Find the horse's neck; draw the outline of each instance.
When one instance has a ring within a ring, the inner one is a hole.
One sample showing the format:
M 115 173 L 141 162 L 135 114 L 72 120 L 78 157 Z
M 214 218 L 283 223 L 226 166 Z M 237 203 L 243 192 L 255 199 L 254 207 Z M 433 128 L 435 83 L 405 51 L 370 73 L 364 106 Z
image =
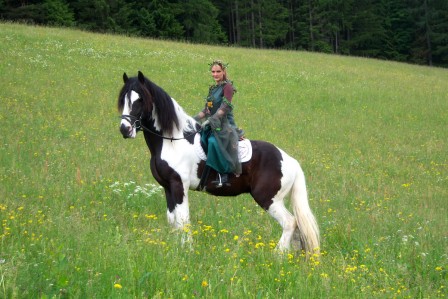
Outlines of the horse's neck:
M 153 109 L 151 117 L 152 121 L 150 121 L 150 127 L 152 131 L 156 132 L 158 133 L 153 135 L 158 135 L 162 136 L 167 139 L 173 138 L 180 139 L 184 138 L 184 133 L 195 132 L 195 125 L 196 121 L 192 117 L 185 113 L 183 109 L 175 100 L 171 98 L 173 102 L 174 108 L 179 126 L 178 127 L 173 119 L 173 128 L 171 132 L 163 131 L 159 122 L 159 117 L 156 113 L 157 109 Z M 157 139 L 150 136 L 147 138 L 153 139 Z
M 194 120 L 187 114 L 185 112 L 181 106 L 177 103 L 175 99 L 172 98 L 172 99 L 175 109 L 179 123 L 179 128 L 175 127 L 174 125 L 173 135 L 179 135 L 181 139 L 182 136 L 183 138 L 183 133 L 186 132 L 194 131 Z M 171 137 L 175 137 L 177 136 L 173 136 Z

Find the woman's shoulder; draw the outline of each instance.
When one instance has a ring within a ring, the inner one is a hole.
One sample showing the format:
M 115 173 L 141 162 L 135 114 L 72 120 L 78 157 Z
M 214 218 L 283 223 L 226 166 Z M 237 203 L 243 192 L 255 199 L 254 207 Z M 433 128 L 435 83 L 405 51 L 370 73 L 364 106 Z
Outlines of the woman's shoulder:
M 234 86 L 233 81 L 227 80 L 225 81 L 224 81 L 223 85 L 225 90 L 226 89 L 231 89 L 235 92 L 236 92 L 236 88 Z

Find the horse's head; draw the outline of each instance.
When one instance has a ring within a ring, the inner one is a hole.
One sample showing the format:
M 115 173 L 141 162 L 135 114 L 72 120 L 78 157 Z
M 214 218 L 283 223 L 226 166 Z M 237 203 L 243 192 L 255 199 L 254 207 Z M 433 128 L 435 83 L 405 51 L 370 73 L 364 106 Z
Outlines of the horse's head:
M 146 80 L 144 76 L 139 70 L 137 77 L 128 78 L 126 73 L 123 74 L 124 85 L 120 92 L 118 100 L 118 110 L 122 113 L 121 118 L 120 131 L 124 138 L 135 138 L 138 130 L 141 130 L 141 121 L 143 117 L 151 112 L 153 104 L 151 94 L 146 86 Z
M 140 129 L 167 136 L 173 136 L 175 130 L 181 130 L 178 113 L 184 112 L 165 91 L 147 78 L 139 71 L 137 77 L 128 78 L 125 72 L 123 76 L 124 85 L 120 92 L 118 100 L 118 111 L 122 112 L 120 130 L 124 138 L 134 138 Z

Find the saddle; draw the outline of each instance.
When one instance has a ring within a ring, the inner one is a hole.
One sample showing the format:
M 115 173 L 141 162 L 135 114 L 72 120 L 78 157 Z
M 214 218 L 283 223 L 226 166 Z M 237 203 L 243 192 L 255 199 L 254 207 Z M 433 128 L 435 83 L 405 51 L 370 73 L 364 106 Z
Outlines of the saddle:
M 238 141 L 238 158 L 240 163 L 248 162 L 251 159 L 252 155 L 252 146 L 250 140 L 246 139 L 245 139 Z M 201 140 L 200 134 L 196 134 L 195 137 L 194 141 L 194 145 L 195 151 L 197 155 L 201 160 L 205 161 L 207 160 L 207 156 L 201 144 Z

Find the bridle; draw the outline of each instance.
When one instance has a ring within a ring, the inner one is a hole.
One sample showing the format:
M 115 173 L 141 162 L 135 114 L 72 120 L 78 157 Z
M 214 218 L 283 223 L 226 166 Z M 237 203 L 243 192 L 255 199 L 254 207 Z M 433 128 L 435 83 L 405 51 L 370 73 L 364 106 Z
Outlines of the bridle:
M 123 114 L 120 119 L 128 121 L 131 125 L 131 127 L 137 131 L 145 131 L 163 139 L 174 141 L 179 140 L 183 140 L 196 134 L 200 132 L 201 130 L 197 131 L 193 131 L 193 132 L 181 138 L 167 137 L 157 133 L 149 128 L 148 128 L 142 124 L 142 118 L 143 114 L 142 114 L 138 117 L 131 115 L 127 115 Z
M 127 121 L 131 124 L 131 127 L 137 131 L 140 131 L 142 128 L 141 122 L 142 116 L 141 114 L 139 118 L 132 115 L 130 115 L 122 114 L 120 118 Z M 131 121 L 135 120 L 134 121 L 134 122 Z

